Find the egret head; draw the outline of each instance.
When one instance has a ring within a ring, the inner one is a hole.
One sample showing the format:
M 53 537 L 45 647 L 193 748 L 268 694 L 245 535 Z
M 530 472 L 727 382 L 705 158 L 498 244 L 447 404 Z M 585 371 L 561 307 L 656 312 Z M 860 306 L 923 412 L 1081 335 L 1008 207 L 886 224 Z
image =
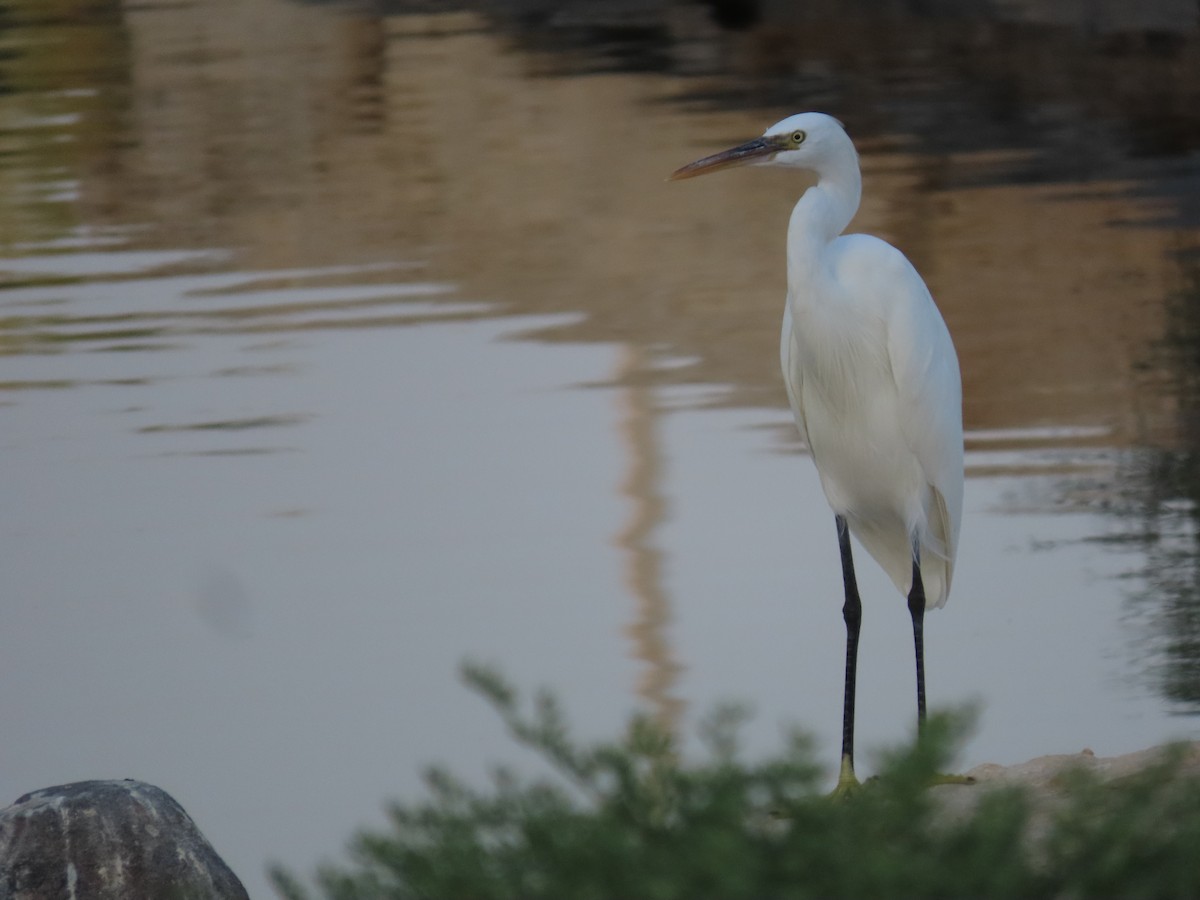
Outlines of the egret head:
M 857 160 L 853 145 L 840 122 L 831 116 L 815 112 L 806 112 L 790 116 L 771 126 L 762 136 L 716 154 L 702 158 L 679 169 L 670 176 L 670 180 L 678 180 L 741 165 L 764 165 L 793 167 L 820 173 L 831 164 Z

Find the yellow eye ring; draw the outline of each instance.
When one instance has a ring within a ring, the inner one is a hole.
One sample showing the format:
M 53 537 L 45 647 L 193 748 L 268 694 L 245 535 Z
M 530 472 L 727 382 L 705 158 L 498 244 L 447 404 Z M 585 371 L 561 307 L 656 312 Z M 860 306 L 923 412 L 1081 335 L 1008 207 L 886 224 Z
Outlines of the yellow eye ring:
M 802 130 L 795 130 L 790 136 L 792 143 L 798 146 L 806 139 L 806 133 Z

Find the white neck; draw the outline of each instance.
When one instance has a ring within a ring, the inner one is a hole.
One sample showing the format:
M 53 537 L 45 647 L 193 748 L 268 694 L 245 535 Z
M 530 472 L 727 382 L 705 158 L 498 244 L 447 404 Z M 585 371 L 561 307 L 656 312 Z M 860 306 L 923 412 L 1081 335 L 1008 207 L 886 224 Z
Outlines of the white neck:
M 816 275 L 825 248 L 843 232 L 857 211 L 861 197 L 861 177 L 856 154 L 852 153 L 846 155 L 838 154 L 834 161 L 824 164 L 817 170 L 819 183 L 805 191 L 793 210 L 789 223 L 787 252 L 789 285 L 797 288 Z

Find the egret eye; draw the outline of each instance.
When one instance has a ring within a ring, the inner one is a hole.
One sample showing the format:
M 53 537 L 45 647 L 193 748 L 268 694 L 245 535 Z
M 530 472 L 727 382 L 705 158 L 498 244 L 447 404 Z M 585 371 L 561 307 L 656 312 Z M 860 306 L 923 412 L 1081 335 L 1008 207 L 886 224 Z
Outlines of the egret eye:
M 796 130 L 790 136 L 792 144 L 798 147 L 806 138 L 806 133 L 802 130 Z

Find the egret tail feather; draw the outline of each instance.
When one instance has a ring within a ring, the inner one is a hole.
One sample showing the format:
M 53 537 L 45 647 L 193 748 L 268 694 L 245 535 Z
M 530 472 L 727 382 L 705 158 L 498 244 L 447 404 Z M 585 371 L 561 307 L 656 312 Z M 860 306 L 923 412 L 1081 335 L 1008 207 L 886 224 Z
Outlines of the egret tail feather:
M 902 595 L 907 597 L 912 587 L 913 548 L 903 529 L 887 524 L 879 524 L 846 515 L 850 531 L 885 572 Z M 919 546 L 922 578 L 927 608 L 940 608 L 947 602 L 953 570 L 953 561 L 944 556 L 945 542 L 922 539 Z

